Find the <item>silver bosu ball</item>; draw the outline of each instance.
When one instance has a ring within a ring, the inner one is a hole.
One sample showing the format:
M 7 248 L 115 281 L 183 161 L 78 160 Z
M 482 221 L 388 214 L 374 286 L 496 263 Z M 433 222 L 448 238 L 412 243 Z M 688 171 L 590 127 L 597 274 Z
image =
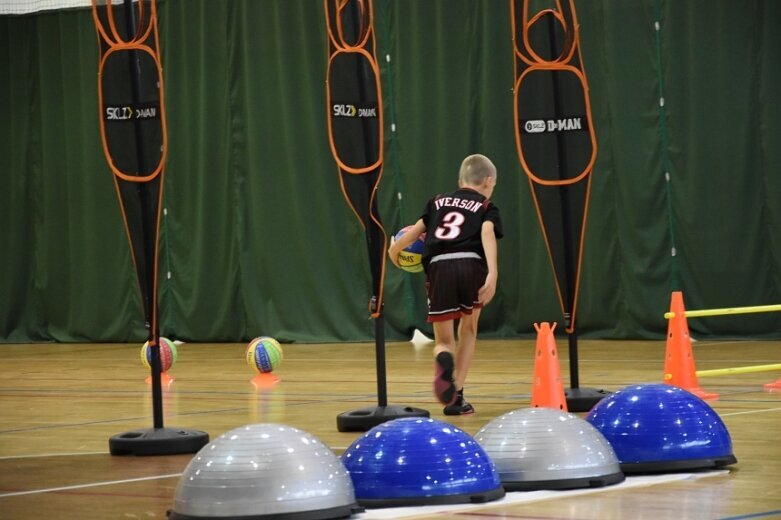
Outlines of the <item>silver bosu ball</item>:
M 357 504 L 351 479 L 340 459 L 317 437 L 296 428 L 280 424 L 254 424 L 237 428 L 227 432 L 202 448 L 189 463 L 180 479 L 174 495 L 174 508 L 167 513 L 172 520 L 235 518 L 248 519 L 272 518 L 276 519 L 317 520 L 346 518 L 364 510 Z
M 601 433 L 585 420 L 566 412 L 549 408 L 527 408 L 512 411 L 494 419 L 477 432 L 475 439 L 494 462 L 506 491 L 547 490 L 599 487 L 622 482 L 625 478 L 612 447 Z

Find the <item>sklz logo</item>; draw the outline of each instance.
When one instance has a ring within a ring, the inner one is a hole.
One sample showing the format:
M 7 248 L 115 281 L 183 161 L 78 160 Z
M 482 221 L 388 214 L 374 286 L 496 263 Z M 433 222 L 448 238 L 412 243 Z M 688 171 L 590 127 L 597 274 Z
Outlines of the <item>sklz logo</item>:
M 583 130 L 581 117 L 572 117 L 574 118 L 553 119 L 541 120 L 543 119 L 533 120 L 529 120 L 523 123 L 522 127 L 525 133 L 539 133 L 550 132 L 573 131 Z
M 335 117 L 344 117 L 373 118 L 377 117 L 377 106 L 365 107 L 357 107 L 351 104 L 334 104 L 332 107 L 332 115 Z
M 106 107 L 105 112 L 106 116 L 106 120 L 112 121 L 127 120 L 131 119 L 133 116 L 133 112 L 132 107 L 126 106 L 124 107 Z
M 545 121 L 541 120 L 528 120 L 524 125 L 524 131 L 527 133 L 539 133 L 544 132 L 546 128 Z
M 135 120 L 156 119 L 158 116 L 158 110 L 157 106 L 141 106 L 137 107 L 127 106 L 105 106 L 105 119 L 108 121 L 120 121 Z

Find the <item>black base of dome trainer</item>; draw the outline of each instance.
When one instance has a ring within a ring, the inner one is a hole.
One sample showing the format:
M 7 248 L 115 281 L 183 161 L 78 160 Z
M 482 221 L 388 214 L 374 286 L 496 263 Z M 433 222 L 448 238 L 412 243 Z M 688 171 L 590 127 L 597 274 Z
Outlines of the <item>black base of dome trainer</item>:
M 337 427 L 339 432 L 360 431 L 367 431 L 376 426 L 385 422 L 401 418 L 412 417 L 430 418 L 430 414 L 427 410 L 406 406 L 400 406 L 388 405 L 386 406 L 375 406 L 342 413 L 337 416 Z
M 709 458 L 682 460 L 640 462 L 632 462 L 620 463 L 620 467 L 623 472 L 628 475 L 678 472 L 699 470 L 720 469 L 726 466 L 738 463 L 736 458 L 732 453 L 724 456 Z
M 236 520 L 333 520 L 347 518 L 365 512 L 365 508 L 362 507 L 357 504 L 310 511 L 297 511 L 288 513 L 260 514 L 245 515 L 240 517 L 232 516 L 229 519 Z M 196 516 L 177 513 L 169 509 L 167 513 L 167 520 L 217 520 L 228 517 L 208 516 Z
M 589 477 L 540 481 L 502 481 L 503 486 L 507 492 L 524 491 L 551 490 L 568 490 L 588 488 L 598 488 L 619 483 L 625 481 L 625 474 L 620 471 L 616 473 L 605 475 L 597 475 Z
M 583 388 L 567 388 L 565 391 L 565 397 L 567 404 L 568 412 L 588 412 L 601 400 L 612 393 L 601 389 Z
M 209 436 L 206 432 L 173 428 L 152 428 L 131 431 L 113 436 L 109 439 L 109 447 L 111 455 L 139 455 L 146 456 L 196 453 L 209 442 Z
M 505 488 L 501 486 L 498 488 L 481 492 L 452 495 L 436 495 L 409 497 L 402 497 L 382 499 L 364 499 L 358 498 L 358 504 L 368 509 L 396 507 L 412 507 L 430 505 L 473 504 L 480 504 L 498 500 L 505 497 L 506 493 Z

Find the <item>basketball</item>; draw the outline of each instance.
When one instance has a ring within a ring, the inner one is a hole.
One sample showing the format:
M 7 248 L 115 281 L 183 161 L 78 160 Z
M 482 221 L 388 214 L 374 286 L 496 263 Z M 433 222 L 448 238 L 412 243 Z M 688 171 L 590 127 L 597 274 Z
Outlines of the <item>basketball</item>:
M 399 255 L 398 261 L 401 268 L 408 272 L 417 273 L 423 271 L 422 258 L 425 241 L 425 232 L 419 236 L 417 240 L 403 250 Z M 409 230 L 413 226 L 406 226 L 399 231 L 395 236 L 396 241 Z
M 246 363 L 252 368 L 261 373 L 269 373 L 278 368 L 283 358 L 283 353 L 281 345 L 274 339 L 270 337 L 262 336 L 252 340 L 247 346 L 245 353 Z
M 159 348 L 161 367 L 161 371 L 164 372 L 168 371 L 174 364 L 176 362 L 178 353 L 175 345 L 172 341 L 164 337 L 159 337 Z M 149 347 L 149 343 L 147 340 L 142 347 L 141 352 L 141 360 L 147 368 L 151 368 L 152 360 L 152 351 Z

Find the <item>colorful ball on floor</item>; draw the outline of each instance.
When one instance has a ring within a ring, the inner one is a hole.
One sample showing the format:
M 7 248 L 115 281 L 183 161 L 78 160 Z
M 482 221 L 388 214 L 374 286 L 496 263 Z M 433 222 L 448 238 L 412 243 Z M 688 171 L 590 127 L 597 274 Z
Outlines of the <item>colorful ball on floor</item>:
M 178 354 L 175 344 L 169 339 L 161 336 L 158 341 L 161 366 L 161 371 L 164 372 L 169 371 L 176 361 Z M 147 368 L 151 368 L 152 362 L 152 349 L 149 348 L 149 343 L 147 340 L 142 347 L 141 352 L 141 360 Z
M 261 373 L 270 373 L 277 369 L 283 360 L 283 351 L 281 345 L 273 338 L 265 336 L 261 336 L 254 339 L 248 344 L 245 353 L 246 363 L 252 368 Z
M 492 461 L 480 445 L 469 435 L 453 425 L 429 418 L 408 417 L 388 421 L 372 428 L 348 447 L 341 457 L 352 479 L 357 501 L 363 507 L 387 507 L 486 502 L 502 498 L 506 493 Z
M 408 272 L 417 273 L 423 271 L 422 256 L 424 250 L 425 240 L 425 232 L 419 236 L 417 240 L 403 250 L 399 255 L 398 259 L 400 268 Z M 406 226 L 399 231 L 395 236 L 396 241 L 414 226 Z
M 652 473 L 700 469 L 717 468 L 738 462 L 732 452 L 732 442 L 727 428 L 716 412 L 704 401 L 692 393 L 680 388 L 665 384 L 642 384 L 628 386 L 602 399 L 587 415 L 586 420 L 599 430 L 613 447 L 624 473 Z

